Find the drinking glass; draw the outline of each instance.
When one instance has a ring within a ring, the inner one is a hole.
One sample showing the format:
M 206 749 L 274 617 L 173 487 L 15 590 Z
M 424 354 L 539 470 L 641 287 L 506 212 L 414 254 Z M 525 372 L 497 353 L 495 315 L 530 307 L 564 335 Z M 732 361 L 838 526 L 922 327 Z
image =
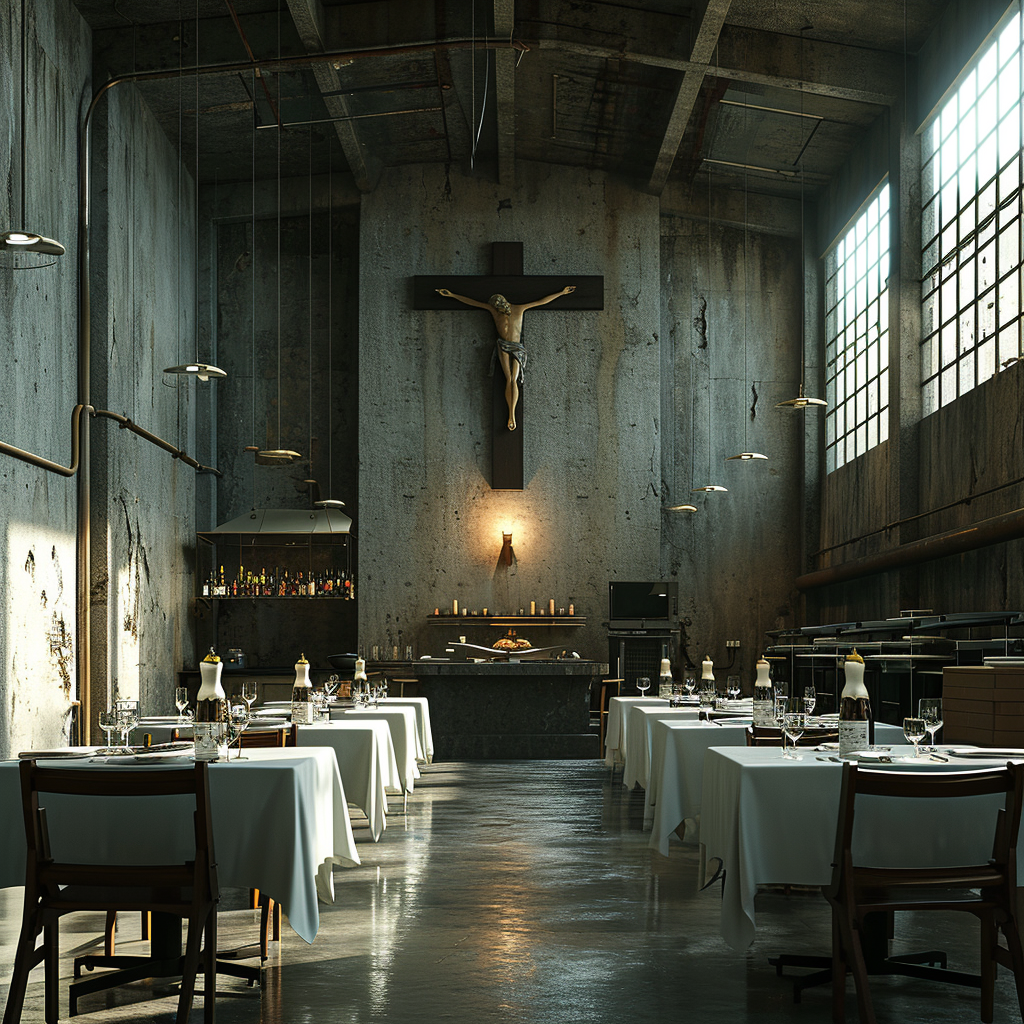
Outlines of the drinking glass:
M 924 720 L 929 737 L 929 749 L 934 749 L 935 735 L 942 726 L 943 722 L 942 701 L 938 697 L 929 699 L 920 699 L 919 704 L 919 717 Z
M 735 700 L 739 698 L 741 692 L 740 675 L 729 675 L 727 678 L 727 695 L 730 700 Z
M 137 727 L 139 720 L 139 701 L 130 699 L 114 701 L 114 708 L 118 721 L 118 727 L 122 735 L 122 746 L 129 751 L 129 734 Z
M 693 693 L 696 687 L 696 678 L 692 675 L 686 675 L 684 682 L 684 686 L 688 697 L 692 698 Z
M 175 690 L 175 704 L 178 710 L 179 724 L 183 723 L 184 719 L 184 713 L 189 703 L 189 691 L 187 686 L 178 686 Z
M 806 714 L 799 712 L 785 714 L 783 720 L 783 756 L 789 759 L 803 759 L 796 751 L 798 741 L 806 728 Z M 785 740 L 788 736 L 794 752 L 789 753 Z
M 651 682 L 649 677 L 638 677 L 636 685 L 642 696 L 646 696 L 646 691 L 650 688 Z
M 333 703 L 336 699 L 336 692 L 340 684 L 340 680 L 336 674 L 332 674 L 324 683 L 324 690 L 328 704 Z
M 926 721 L 922 718 L 908 717 L 903 719 L 903 729 L 906 739 L 914 744 L 915 752 L 914 756 L 916 759 L 919 755 L 918 745 L 926 733 Z
M 257 697 L 257 684 L 255 680 L 243 681 L 241 689 L 241 695 L 246 704 L 247 710 L 251 713 L 251 708 Z
M 238 739 L 238 752 L 234 760 L 247 759 L 241 755 L 241 737 L 249 722 L 248 706 L 241 704 L 231 705 L 228 724 L 229 732 L 229 745 Z
M 816 691 L 814 685 L 806 685 L 803 691 L 803 710 L 805 714 L 809 716 L 813 714 L 817 702 Z
M 98 721 L 100 729 L 105 733 L 105 747 L 109 752 L 111 749 L 111 734 L 119 730 L 120 728 L 118 716 L 116 710 L 110 709 L 99 712 Z
M 713 709 L 716 697 L 716 692 L 713 684 L 709 681 L 707 685 L 702 686 L 698 694 L 699 700 L 699 712 L 698 716 L 699 720 L 704 721 L 710 720 L 710 711 Z
M 780 696 L 777 691 L 774 700 L 774 720 L 776 725 L 781 729 L 783 726 L 788 707 L 788 697 Z

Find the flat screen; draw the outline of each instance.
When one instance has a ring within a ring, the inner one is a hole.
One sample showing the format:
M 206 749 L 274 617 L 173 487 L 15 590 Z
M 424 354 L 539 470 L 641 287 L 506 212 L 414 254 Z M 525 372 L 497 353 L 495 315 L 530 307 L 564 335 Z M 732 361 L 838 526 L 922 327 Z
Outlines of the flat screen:
M 673 620 L 677 613 L 677 583 L 651 582 L 610 581 L 609 586 L 609 620 L 632 620 L 637 619 L 667 621 Z

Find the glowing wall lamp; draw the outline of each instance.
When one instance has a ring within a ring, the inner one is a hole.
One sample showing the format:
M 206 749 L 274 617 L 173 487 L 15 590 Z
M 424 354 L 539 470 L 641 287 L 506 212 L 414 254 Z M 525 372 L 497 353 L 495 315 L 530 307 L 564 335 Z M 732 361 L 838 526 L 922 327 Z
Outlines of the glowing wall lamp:
M 512 566 L 515 556 L 512 544 L 512 532 L 502 532 L 502 549 L 499 557 L 499 561 L 507 566 Z

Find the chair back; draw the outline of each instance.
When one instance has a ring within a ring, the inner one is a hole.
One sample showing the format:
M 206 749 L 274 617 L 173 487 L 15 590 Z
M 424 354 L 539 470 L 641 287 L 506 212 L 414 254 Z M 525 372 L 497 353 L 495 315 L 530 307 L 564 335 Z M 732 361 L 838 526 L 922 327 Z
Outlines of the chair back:
M 259 748 L 282 747 L 286 746 L 286 740 L 289 731 L 288 727 L 282 727 L 252 730 L 248 729 L 241 733 L 239 740 L 240 746 L 246 748 Z
M 746 729 L 746 745 L 760 747 L 780 747 L 782 743 L 782 730 L 777 727 L 752 725 Z M 822 743 L 832 743 L 838 741 L 838 734 L 837 730 L 807 729 L 797 741 L 797 746 L 816 746 Z
M 118 891 L 117 909 L 165 909 L 173 914 L 196 902 L 212 903 L 219 897 L 213 848 L 207 764 L 200 761 L 187 768 L 47 768 L 29 759 L 20 762 L 23 815 L 26 839 L 26 891 L 38 893 L 43 904 L 58 905 L 65 909 L 109 909 L 112 889 Z M 56 861 L 50 835 L 84 827 L 106 829 L 113 837 L 120 828 L 128 836 L 160 816 L 153 800 L 163 797 L 176 797 L 173 820 L 165 824 L 180 833 L 178 813 L 186 809 L 192 820 L 193 844 L 186 857 L 170 863 L 114 864 L 101 855 L 99 864 L 79 860 L 73 856 L 84 845 L 61 841 Z M 98 823 L 96 813 L 103 804 L 103 824 Z M 90 813 L 88 800 L 96 799 Z
M 874 882 L 891 885 L 912 884 L 915 875 L 922 870 L 919 866 L 878 868 L 858 866 L 854 855 L 858 798 L 863 797 L 879 797 L 897 801 L 906 800 L 972 798 L 1003 796 L 1002 806 L 994 811 L 992 858 L 984 867 L 986 876 L 993 871 L 1001 874 L 1012 890 L 1016 885 L 1016 850 L 1024 793 L 1024 764 L 1008 763 L 1005 767 L 953 772 L 935 772 L 870 770 L 853 763 L 844 764 L 831 891 L 849 880 L 849 876 L 868 870 Z M 955 868 L 947 866 L 942 869 L 951 876 Z M 959 866 L 960 870 L 971 870 L 971 865 Z M 978 885 L 986 884 L 980 877 L 980 863 Z

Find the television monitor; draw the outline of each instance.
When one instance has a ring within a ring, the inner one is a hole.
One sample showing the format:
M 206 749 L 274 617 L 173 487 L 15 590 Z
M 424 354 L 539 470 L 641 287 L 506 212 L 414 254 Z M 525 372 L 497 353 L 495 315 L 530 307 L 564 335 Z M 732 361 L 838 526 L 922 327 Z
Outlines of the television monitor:
M 631 622 L 638 621 L 648 624 L 675 623 L 678 619 L 678 584 L 673 582 L 639 581 L 609 581 L 609 622 Z

